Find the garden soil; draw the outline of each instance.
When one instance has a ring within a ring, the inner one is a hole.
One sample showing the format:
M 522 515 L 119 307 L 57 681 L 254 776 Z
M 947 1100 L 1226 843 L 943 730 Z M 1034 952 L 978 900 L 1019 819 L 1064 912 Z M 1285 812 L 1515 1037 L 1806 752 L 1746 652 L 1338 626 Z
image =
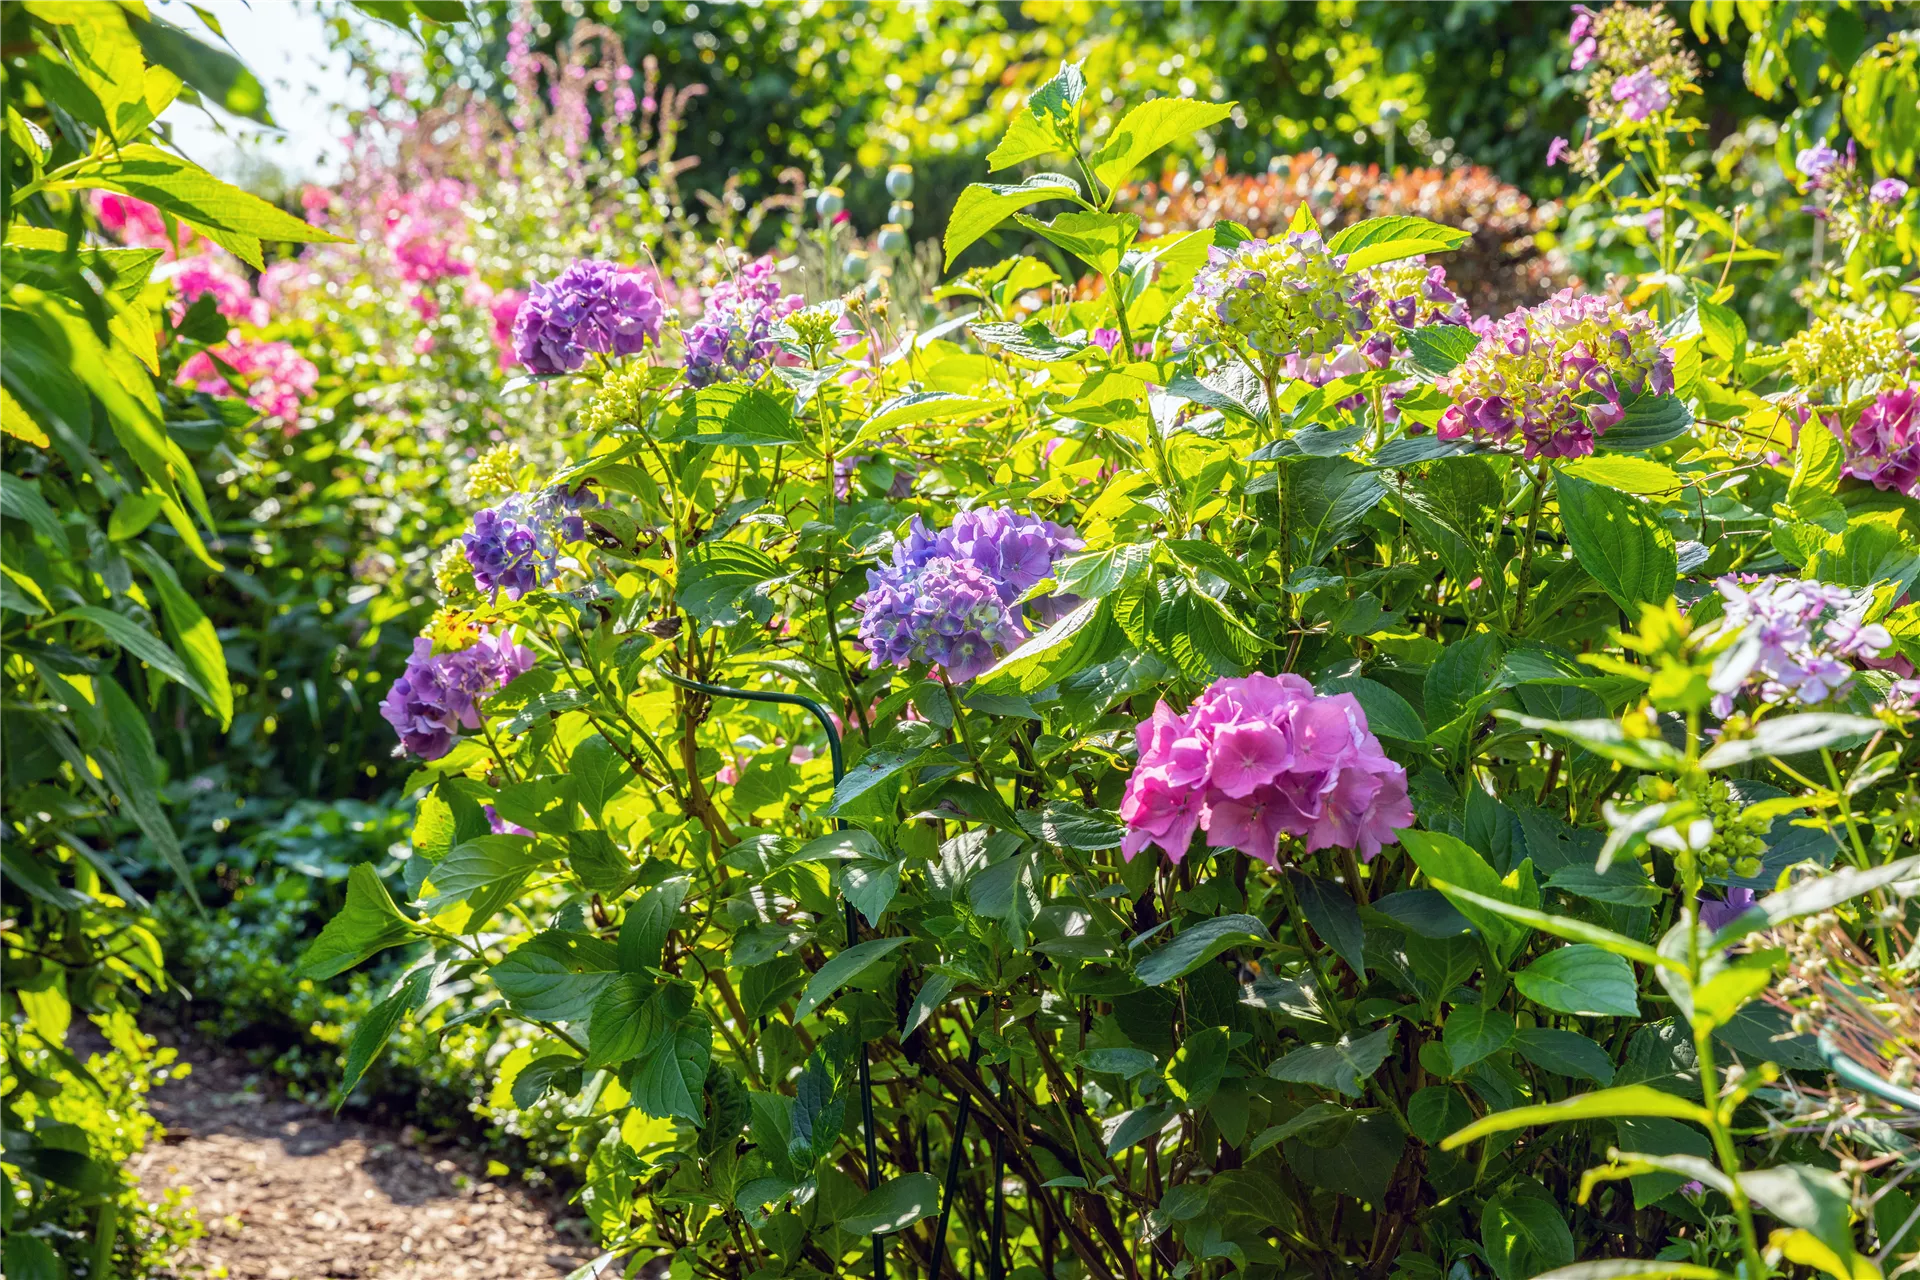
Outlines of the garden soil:
M 585 1225 L 559 1198 L 487 1180 L 481 1162 L 462 1152 L 428 1148 L 412 1132 L 346 1119 L 277 1094 L 273 1083 L 239 1061 L 186 1047 L 192 1073 L 153 1092 L 153 1108 L 167 1134 L 133 1159 L 132 1168 L 150 1197 L 176 1186 L 187 1187 L 206 1233 L 177 1264 L 177 1275 L 257 1280 L 546 1280 L 563 1276 L 593 1258 Z

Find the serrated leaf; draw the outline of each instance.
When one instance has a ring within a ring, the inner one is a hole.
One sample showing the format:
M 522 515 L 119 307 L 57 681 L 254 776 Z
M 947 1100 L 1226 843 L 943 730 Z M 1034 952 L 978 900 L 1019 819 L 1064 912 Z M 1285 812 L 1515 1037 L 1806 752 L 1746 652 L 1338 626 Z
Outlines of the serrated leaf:
M 972 184 L 965 188 L 956 202 L 944 234 L 945 265 L 949 268 L 962 252 L 1018 212 L 1042 201 L 1054 199 L 1075 199 L 1079 194 L 1079 185 L 1063 174 L 1038 174 L 1017 185 Z M 1052 135 L 1040 135 L 1050 144 Z M 1053 149 L 1050 145 L 1033 155 Z
M 1208 128 L 1227 118 L 1236 104 L 1205 102 L 1181 98 L 1156 98 L 1131 108 L 1115 125 L 1105 145 L 1095 157 L 1092 166 L 1095 177 L 1108 188 L 1120 187 L 1148 157 L 1163 147 Z

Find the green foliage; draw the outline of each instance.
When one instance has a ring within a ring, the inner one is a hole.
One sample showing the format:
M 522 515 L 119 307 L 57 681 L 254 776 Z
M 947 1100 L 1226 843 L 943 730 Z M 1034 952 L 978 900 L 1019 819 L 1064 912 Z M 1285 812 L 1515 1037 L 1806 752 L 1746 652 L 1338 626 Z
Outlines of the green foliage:
M 262 242 L 332 238 L 149 142 L 154 119 L 189 83 L 241 112 L 264 113 L 257 82 L 240 67 L 179 30 L 117 7 L 20 5 L 0 17 L 10 55 L 4 81 L 10 144 L 0 185 L 0 280 L 8 339 L 0 370 L 0 425 L 7 437 L 0 561 L 9 587 L 0 605 L 0 644 L 5 650 L 5 980 L 0 1006 L 0 1119 L 6 1130 L 6 1268 L 16 1274 L 148 1272 L 193 1234 L 176 1196 L 148 1204 L 118 1166 L 151 1136 L 143 1093 L 171 1068 L 132 1024 L 136 994 L 159 990 L 166 979 L 146 900 L 130 881 L 149 858 L 169 865 L 190 897 L 196 886 L 166 804 L 159 739 L 202 712 L 224 732 L 236 717 L 233 683 L 217 629 L 186 582 L 220 568 L 218 526 L 199 469 L 233 424 L 172 385 L 176 370 L 213 335 L 189 331 L 155 276 L 161 252 L 99 248 L 89 192 L 135 193 L 150 201 L 175 235 L 208 237 L 259 267 Z M 83 1063 L 78 1014 L 110 1041 Z
M 1145 238 L 1118 193 L 1210 107 L 1173 98 L 1128 125 L 1096 117 L 1087 69 L 1068 62 L 1026 92 L 987 167 L 1055 163 L 1078 177 L 964 191 L 948 248 L 965 252 L 1013 224 L 1100 279 L 1084 296 L 1030 296 L 1061 273 L 1024 258 L 969 272 L 941 291 L 973 314 L 910 342 L 872 328 L 899 275 L 782 327 L 788 363 L 702 389 L 680 386 L 671 347 L 581 377 L 591 428 L 551 483 L 593 482 L 592 524 L 522 597 L 460 598 L 462 625 L 515 629 L 535 669 L 486 697 L 477 729 L 407 781 L 418 815 L 398 875 L 360 868 L 307 957 L 315 975 L 375 964 L 341 1079 L 362 1088 L 444 1014 L 434 991 L 514 1035 L 494 1095 L 594 1146 L 582 1193 L 608 1250 L 679 1266 L 803 1277 L 924 1263 L 1224 1276 L 1326 1266 L 1403 1274 L 1762 1276 L 1779 1256 L 1852 1280 L 1869 1229 L 1846 1204 L 1834 1155 L 1806 1135 L 1763 1141 L 1769 1109 L 1820 1079 L 1818 1043 L 1763 999 L 1784 961 L 1769 932 L 1826 911 L 1865 940 L 1913 915 L 1900 787 L 1913 721 L 1885 679 L 1855 671 L 1852 710 L 1805 708 L 1751 680 L 1756 640 L 1720 619 L 1717 579 L 1814 567 L 1849 585 L 1902 648 L 1915 632 L 1898 605 L 1918 546 L 1906 499 L 1872 496 L 1822 447 L 1797 469 L 1753 452 L 1783 414 L 1759 389 L 1789 358 L 1739 328 L 1709 282 L 1675 285 L 1686 306 L 1661 333 L 1675 388 L 1631 388 L 1589 457 L 1432 430 L 1450 407 L 1444 378 L 1480 340 L 1462 325 L 1414 331 L 1386 368 L 1309 381 L 1280 356 L 1164 338 L 1209 248 L 1240 243 L 1243 228 Z M 1415 820 L 1381 851 L 1286 837 L 1272 871 L 1227 848 L 1134 851 L 1137 727 L 1157 699 L 1177 708 L 1244 671 L 1293 672 L 1356 705 L 1407 782 Z M 1072 594 L 968 681 L 921 662 L 872 665 L 859 636 L 864 578 L 920 520 L 936 529 L 964 506 L 1011 506 L 1071 523 L 1086 543 L 1031 592 Z M 1445 254 L 1463 232 L 1398 214 L 1340 231 L 1341 274 Z M 1760 905 L 1714 930 L 1700 916 L 1736 886 L 1763 889 Z M 841 350 L 817 336 L 845 316 Z

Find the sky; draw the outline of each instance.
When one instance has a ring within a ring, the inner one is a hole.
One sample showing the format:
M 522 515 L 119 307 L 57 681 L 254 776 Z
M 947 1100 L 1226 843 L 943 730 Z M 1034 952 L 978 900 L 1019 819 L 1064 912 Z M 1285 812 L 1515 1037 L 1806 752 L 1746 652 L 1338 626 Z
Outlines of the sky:
M 367 104 L 367 94 L 351 75 L 347 56 L 329 49 L 324 21 L 314 0 L 197 0 L 198 6 L 218 17 L 228 43 L 260 80 L 267 93 L 269 109 L 283 132 L 264 131 L 253 123 L 176 101 L 163 115 L 183 153 L 219 175 L 238 182 L 248 182 L 262 160 L 277 168 L 290 185 L 333 178 L 344 152 L 340 139 L 347 132 L 346 109 Z M 214 39 L 185 0 L 161 0 L 152 7 L 157 14 L 211 43 Z M 365 20 L 399 52 L 407 37 Z

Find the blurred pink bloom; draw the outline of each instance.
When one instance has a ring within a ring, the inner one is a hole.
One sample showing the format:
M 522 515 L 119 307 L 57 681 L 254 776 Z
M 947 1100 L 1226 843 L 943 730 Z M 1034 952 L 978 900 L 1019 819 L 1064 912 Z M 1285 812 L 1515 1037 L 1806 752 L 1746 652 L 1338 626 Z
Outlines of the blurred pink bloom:
M 317 387 L 318 369 L 285 342 L 276 342 L 238 343 L 219 349 L 214 353 L 246 383 L 248 404 L 267 418 L 277 420 L 288 435 L 298 430 L 299 408 Z M 226 396 L 234 394 L 225 374 L 207 351 L 201 351 L 182 364 L 175 382 L 207 394 Z
M 246 279 L 224 262 L 216 259 L 209 253 L 178 259 L 162 267 L 156 274 L 162 279 L 171 281 L 177 294 L 174 315 L 176 324 L 201 296 L 212 294 L 218 312 L 232 321 L 258 326 L 266 324 L 269 315 L 266 303 L 254 295 Z
M 104 230 L 116 236 L 127 247 L 166 249 L 169 259 L 177 254 L 174 243 L 169 237 L 161 212 L 152 205 L 132 197 L 104 191 L 95 191 L 92 196 L 96 214 Z M 198 241 L 197 233 L 188 225 L 176 222 L 180 250 L 186 249 Z

